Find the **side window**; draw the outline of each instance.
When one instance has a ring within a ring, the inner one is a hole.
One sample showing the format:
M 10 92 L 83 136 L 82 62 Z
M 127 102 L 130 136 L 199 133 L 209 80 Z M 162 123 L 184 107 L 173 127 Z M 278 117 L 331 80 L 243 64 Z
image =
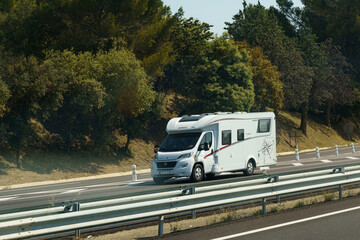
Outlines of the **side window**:
M 200 143 L 199 148 L 203 147 L 205 142 L 207 142 L 209 144 L 209 148 L 211 148 L 212 144 L 212 134 L 213 133 L 209 132 L 205 134 L 202 139 Z
M 240 141 L 244 140 L 244 129 L 238 129 L 237 132 L 237 140 Z
M 262 133 L 269 132 L 270 130 L 270 119 L 260 119 L 258 122 L 258 133 Z
M 227 145 L 231 144 L 231 130 L 226 130 L 222 131 L 222 145 Z

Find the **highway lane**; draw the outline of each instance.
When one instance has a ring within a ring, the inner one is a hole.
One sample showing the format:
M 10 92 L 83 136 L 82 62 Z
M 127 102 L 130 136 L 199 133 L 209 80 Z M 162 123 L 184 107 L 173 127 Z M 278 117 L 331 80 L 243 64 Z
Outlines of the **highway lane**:
M 197 185 L 207 184 L 209 181 L 205 181 L 201 183 L 191 183 L 188 178 L 175 179 L 161 185 L 155 185 L 152 181 L 150 174 L 138 174 L 138 182 L 132 182 L 131 176 L 126 176 L 79 181 L 39 186 L 30 187 L 19 189 L 0 190 L 0 212 L 15 211 L 8 209 L 25 208 L 31 208 L 37 206 L 50 206 L 72 201 L 79 201 L 83 202 L 98 199 L 98 200 L 133 195 L 145 191 L 163 191 L 170 188 L 177 189 L 182 186 Z M 293 171 L 297 171 L 350 164 L 356 163 L 360 163 L 360 150 L 357 145 L 357 153 L 352 153 L 349 147 L 339 149 L 340 155 L 336 157 L 334 149 L 326 150 L 321 151 L 321 158 L 317 159 L 314 152 L 300 154 L 300 161 L 296 161 L 294 155 L 282 156 L 278 157 L 278 164 L 267 170 L 267 174 L 279 174 Z M 250 177 L 244 177 L 241 173 L 231 174 L 223 174 L 215 177 L 211 182 L 228 181 L 235 178 L 240 178 L 243 180 L 261 176 L 262 172 L 257 170 L 254 176 Z
M 167 235 L 161 239 L 167 239 L 176 240 L 189 239 L 206 240 L 204 239 L 223 240 L 233 239 L 242 240 L 256 240 L 260 239 L 275 240 L 301 240 L 305 239 L 328 240 L 337 240 L 341 239 L 352 240 L 356 240 L 360 239 L 360 198 L 358 197 L 344 200 L 312 205 L 307 207 L 298 208 L 279 213 L 271 214 L 264 216 L 254 217 L 210 226 L 204 228 L 186 231 Z

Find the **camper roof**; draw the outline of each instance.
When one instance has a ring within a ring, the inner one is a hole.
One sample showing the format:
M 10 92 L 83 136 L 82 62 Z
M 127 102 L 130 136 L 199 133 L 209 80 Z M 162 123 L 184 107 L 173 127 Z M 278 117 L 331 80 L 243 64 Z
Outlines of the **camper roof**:
M 233 113 L 229 112 L 217 112 L 213 113 L 206 113 L 198 115 L 185 116 L 174 118 L 169 121 L 167 125 L 166 131 L 169 133 L 181 132 L 186 131 L 201 131 L 205 127 L 213 123 L 223 120 L 247 119 L 261 118 L 265 118 L 274 117 L 274 113 L 270 112 L 261 112 L 255 113 L 237 112 Z

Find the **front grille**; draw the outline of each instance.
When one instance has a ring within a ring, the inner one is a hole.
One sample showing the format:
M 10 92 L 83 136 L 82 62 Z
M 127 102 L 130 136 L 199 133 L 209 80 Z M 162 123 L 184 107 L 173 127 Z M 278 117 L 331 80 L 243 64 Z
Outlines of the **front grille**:
M 177 162 L 175 161 L 171 162 L 157 162 L 157 167 L 160 168 L 171 168 L 175 167 L 175 166 Z

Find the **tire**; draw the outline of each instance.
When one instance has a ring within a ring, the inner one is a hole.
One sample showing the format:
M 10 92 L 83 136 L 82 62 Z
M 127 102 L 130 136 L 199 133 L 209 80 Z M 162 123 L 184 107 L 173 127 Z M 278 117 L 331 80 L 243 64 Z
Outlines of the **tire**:
M 191 176 L 191 180 L 194 182 L 198 182 L 202 181 L 204 177 L 204 173 L 203 168 L 201 164 L 195 164 L 195 165 L 192 172 Z
M 253 174 L 255 169 L 255 165 L 253 160 L 249 160 L 246 167 L 246 170 L 243 171 L 244 175 L 249 176 Z
M 159 177 L 154 177 L 153 180 L 155 184 L 162 184 L 169 178 Z

